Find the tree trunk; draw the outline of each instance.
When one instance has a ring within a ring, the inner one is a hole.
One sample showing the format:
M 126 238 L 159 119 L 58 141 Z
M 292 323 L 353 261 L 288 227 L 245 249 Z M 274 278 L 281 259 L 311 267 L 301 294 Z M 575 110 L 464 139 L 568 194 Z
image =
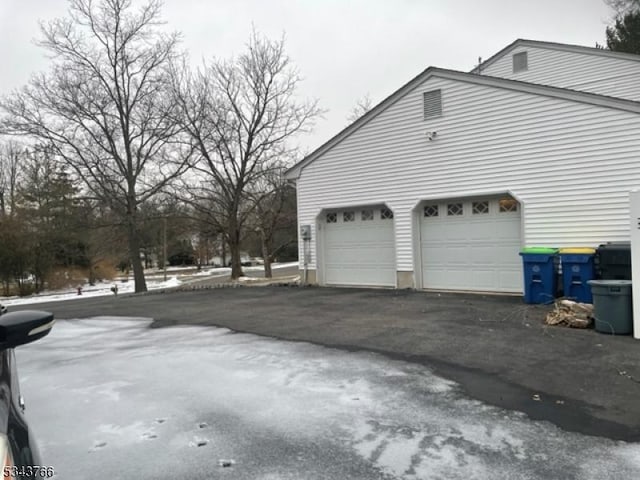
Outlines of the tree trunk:
M 231 258 L 231 279 L 236 280 L 243 275 L 240 254 L 240 245 L 241 237 L 237 222 L 237 212 L 234 212 L 231 216 L 228 228 L 228 235 L 229 251 Z
M 266 237 L 263 229 L 260 230 L 262 257 L 264 262 L 264 274 L 265 278 L 271 278 L 273 277 L 271 265 L 271 261 L 270 250 L 266 240 Z
M 231 233 L 229 240 L 229 248 L 231 259 L 231 279 L 235 280 L 244 275 L 243 274 L 241 263 L 240 252 L 240 232 L 234 229 Z
M 229 247 L 231 258 L 231 279 L 235 280 L 244 275 L 243 274 L 241 263 L 240 252 L 240 246 L 239 242 L 234 239 L 229 243 Z
M 96 275 L 95 270 L 97 266 L 93 259 L 89 258 L 88 278 L 88 282 L 90 286 L 94 286 L 96 282 Z
M 273 277 L 271 263 L 271 259 L 269 255 L 268 254 L 264 256 L 263 255 L 264 263 L 264 274 L 265 278 L 271 278 Z
M 134 275 L 134 283 L 135 293 L 146 292 L 147 290 L 146 281 L 144 275 L 144 271 L 140 255 L 140 249 L 138 236 L 134 218 L 129 213 L 128 224 L 128 230 L 127 232 L 128 236 L 129 256 Z
M 223 267 L 227 267 L 227 263 L 226 258 L 227 257 L 226 253 L 226 242 L 224 236 L 221 236 L 221 266 Z

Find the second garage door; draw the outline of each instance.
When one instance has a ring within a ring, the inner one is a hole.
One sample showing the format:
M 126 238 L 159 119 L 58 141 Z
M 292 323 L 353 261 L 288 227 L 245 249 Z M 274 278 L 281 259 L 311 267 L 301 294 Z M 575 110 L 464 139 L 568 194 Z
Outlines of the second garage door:
M 324 283 L 328 285 L 396 286 L 396 272 L 394 232 L 392 211 L 384 207 L 365 207 L 326 212 L 322 215 L 320 220 L 324 225 L 323 248 Z
M 522 273 L 521 259 L 518 254 L 521 247 L 521 223 L 520 206 L 515 199 L 508 197 L 465 200 L 455 200 L 428 202 L 421 208 L 420 237 L 422 277 L 422 288 L 457 290 L 506 292 L 522 292 Z

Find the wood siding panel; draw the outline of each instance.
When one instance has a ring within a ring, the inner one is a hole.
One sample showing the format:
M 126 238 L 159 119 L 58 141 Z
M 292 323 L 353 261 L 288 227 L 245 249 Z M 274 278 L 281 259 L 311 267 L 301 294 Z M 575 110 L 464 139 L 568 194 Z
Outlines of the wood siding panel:
M 633 100 L 640 102 L 640 61 L 629 60 L 550 49 L 531 47 L 518 47 L 484 69 L 481 74 L 492 76 L 594 93 Z M 528 69 L 517 73 L 513 73 L 512 55 L 525 51 L 528 55 Z
M 397 269 L 403 271 L 414 270 L 414 217 L 412 211 L 420 200 L 484 195 L 509 191 L 523 203 L 523 242 L 529 245 L 567 246 L 595 246 L 602 242 L 629 239 L 628 191 L 640 187 L 640 115 L 613 109 L 502 89 L 432 77 L 303 169 L 298 182 L 299 224 L 314 224 L 321 209 L 384 203 L 394 211 L 395 219 Z M 423 120 L 422 92 L 442 88 L 443 116 L 434 120 Z M 438 131 L 436 139 L 430 142 L 425 134 L 430 131 Z M 315 240 L 309 268 L 315 268 Z

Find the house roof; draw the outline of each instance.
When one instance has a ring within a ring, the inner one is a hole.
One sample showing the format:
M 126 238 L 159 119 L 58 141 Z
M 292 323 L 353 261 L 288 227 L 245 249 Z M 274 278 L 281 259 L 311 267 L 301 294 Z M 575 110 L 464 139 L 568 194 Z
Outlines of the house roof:
M 325 153 L 380 114 L 409 92 L 423 82 L 433 77 L 488 86 L 555 98 L 621 110 L 640 114 L 640 102 L 574 90 L 502 78 L 431 67 L 429 67 L 382 101 L 357 120 L 348 126 L 285 172 L 285 178 L 292 180 L 298 178 L 303 168 Z
M 640 62 L 640 55 L 620 52 L 615 52 L 607 49 L 549 42 L 523 39 L 517 39 L 509 45 L 504 48 L 479 65 L 474 68 L 470 73 L 476 73 L 481 72 L 514 49 L 521 47 L 535 47 L 539 48 L 591 55 L 622 59 L 623 60 Z

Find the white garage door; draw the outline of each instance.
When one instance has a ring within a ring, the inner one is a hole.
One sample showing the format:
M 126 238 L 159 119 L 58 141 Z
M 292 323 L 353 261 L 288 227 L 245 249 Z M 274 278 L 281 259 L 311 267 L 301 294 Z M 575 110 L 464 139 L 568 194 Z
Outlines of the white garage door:
M 517 201 L 509 197 L 466 200 L 456 200 L 432 202 L 425 204 L 421 212 L 420 244 L 421 248 L 422 276 L 423 288 L 503 292 L 522 292 L 523 285 L 521 259 L 519 253 L 521 246 L 521 223 L 520 206 Z
M 393 215 L 392 211 L 384 207 L 357 208 L 325 213 L 320 221 L 324 223 L 323 249 L 324 283 L 331 285 L 395 286 L 396 278 Z

